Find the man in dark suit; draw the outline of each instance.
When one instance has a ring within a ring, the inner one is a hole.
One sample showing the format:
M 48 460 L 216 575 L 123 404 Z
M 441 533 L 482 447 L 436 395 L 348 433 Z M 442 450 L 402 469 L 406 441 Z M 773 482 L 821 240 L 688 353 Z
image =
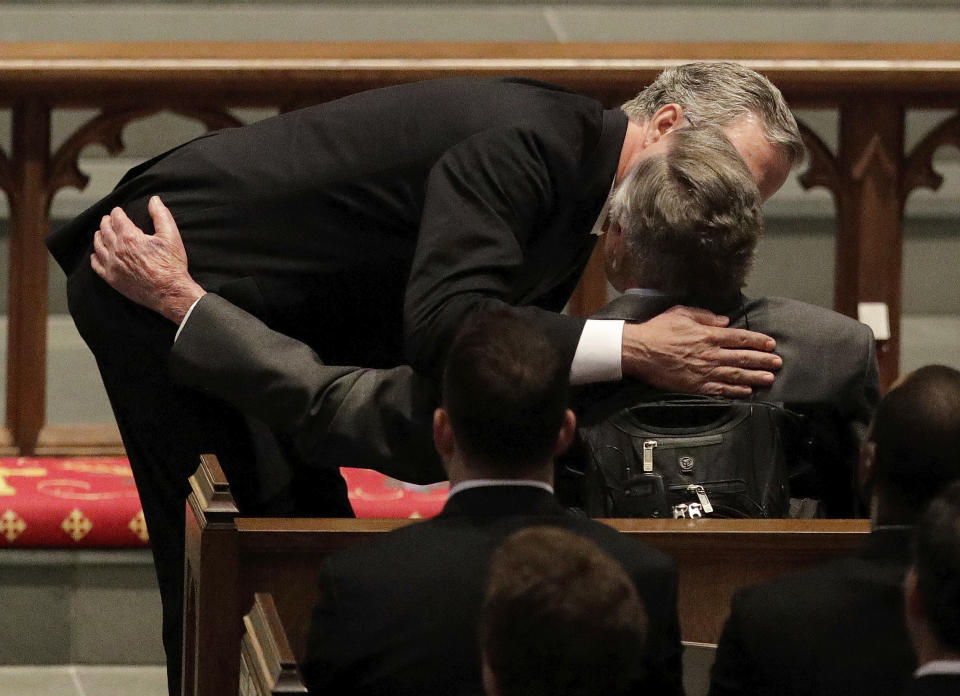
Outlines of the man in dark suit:
M 452 345 L 443 379 L 443 399 L 433 418 L 433 436 L 451 483 L 450 499 L 438 517 L 397 530 L 370 544 L 331 557 L 324 563 L 320 583 L 320 602 L 314 613 L 303 671 L 309 687 L 320 693 L 383 694 L 479 694 L 482 687 L 478 641 L 481 604 L 490 555 L 512 532 L 532 526 L 553 525 L 584 536 L 622 564 L 649 612 L 649 639 L 638 661 L 643 673 L 637 677 L 635 693 L 664 694 L 682 693 L 675 568 L 669 558 L 597 522 L 568 515 L 552 496 L 553 457 L 566 448 L 573 436 L 576 420 L 567 405 L 568 366 L 556 346 L 520 316 L 504 311 L 473 315 Z
M 634 374 L 665 388 L 744 394 L 754 385 L 769 383 L 780 361 L 768 336 L 722 328 L 726 320 L 706 313 L 669 315 L 659 321 L 627 326 L 556 315 L 576 283 L 602 225 L 607 194 L 638 161 L 662 148 L 679 128 L 692 122 L 722 126 L 738 146 L 765 196 L 776 190 L 803 151 L 796 126 L 778 91 L 759 75 L 730 64 L 696 64 L 672 69 L 622 109 L 604 110 L 599 103 L 554 87 L 522 80 L 446 80 L 380 89 L 199 138 L 131 170 L 108 197 L 47 239 L 49 248 L 68 276 L 68 303 L 81 334 L 95 354 L 133 468 L 151 536 L 164 604 L 166 647 L 173 680 L 178 672 L 183 511 L 188 479 L 200 451 L 218 452 L 246 514 L 351 514 L 337 471 L 311 471 L 312 482 L 291 481 L 291 470 L 306 476 L 289 441 L 256 421 L 169 380 L 165 365 L 176 326 L 114 292 L 90 269 L 90 252 L 106 253 L 92 238 L 98 225 L 116 230 L 119 248 L 94 262 L 97 270 L 136 300 L 137 280 L 124 285 L 113 264 L 129 250 L 127 219 L 114 206 L 123 206 L 137 226 L 151 232 L 159 193 L 179 225 L 197 284 L 176 299 L 168 318 L 179 324 L 204 290 L 216 292 L 284 334 L 309 344 L 326 363 L 389 368 L 405 363 L 434 374 L 461 319 L 472 309 L 515 304 L 560 347 L 580 382 Z M 679 350 L 699 356 L 684 370 L 660 370 Z M 599 362 L 589 359 L 599 335 L 604 345 Z M 147 243 L 174 252 L 159 235 Z M 303 490 L 320 490 L 307 500 L 296 500 Z
M 721 636 L 712 673 L 711 696 L 775 695 L 780 696 L 864 696 L 901 692 L 915 664 L 903 620 L 903 579 L 909 563 L 911 530 L 927 503 L 960 473 L 960 372 L 943 366 L 929 366 L 912 373 L 881 400 L 864 446 L 859 479 L 870 500 L 872 533 L 857 555 L 738 592 L 733 599 L 730 616 Z
M 954 482 L 944 493 L 933 500 L 917 526 L 914 548 L 913 563 L 907 574 L 904 585 L 907 629 L 916 653 L 919 666 L 906 692 L 907 696 L 946 696 L 960 693 L 960 482 Z M 960 400 L 955 407 L 960 409 Z

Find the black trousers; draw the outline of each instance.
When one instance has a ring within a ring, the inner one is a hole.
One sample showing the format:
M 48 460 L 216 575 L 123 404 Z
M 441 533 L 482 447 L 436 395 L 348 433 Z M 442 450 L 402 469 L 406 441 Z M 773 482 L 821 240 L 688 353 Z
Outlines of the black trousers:
M 174 696 L 181 694 L 183 583 L 185 503 L 189 491 L 188 478 L 197 468 L 201 452 L 218 455 L 241 511 L 244 515 L 353 517 L 347 497 L 346 485 L 336 468 L 312 467 L 299 460 L 283 437 L 218 400 L 173 383 L 167 372 L 167 358 L 177 327 L 159 315 L 127 300 L 97 277 L 87 262 L 82 262 L 68 274 L 68 303 L 78 330 L 94 354 L 133 470 L 148 528 L 163 607 L 163 643 L 167 659 L 169 693 Z M 143 200 L 126 209 L 137 223 L 149 231 Z

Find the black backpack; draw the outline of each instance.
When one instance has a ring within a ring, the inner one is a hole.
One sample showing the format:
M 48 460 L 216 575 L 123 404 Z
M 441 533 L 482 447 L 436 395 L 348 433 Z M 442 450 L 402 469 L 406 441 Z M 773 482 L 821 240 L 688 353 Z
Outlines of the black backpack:
M 579 461 L 583 467 L 581 499 L 582 510 L 592 517 L 712 517 L 773 518 L 788 517 L 790 502 L 787 465 L 784 442 L 795 415 L 775 403 L 683 395 L 665 395 L 608 412 L 581 414 Z

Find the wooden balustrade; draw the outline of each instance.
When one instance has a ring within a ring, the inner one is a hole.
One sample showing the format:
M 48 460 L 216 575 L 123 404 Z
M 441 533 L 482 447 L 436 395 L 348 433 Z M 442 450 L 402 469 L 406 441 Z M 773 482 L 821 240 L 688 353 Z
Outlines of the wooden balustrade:
M 190 482 L 192 489 L 186 508 L 186 535 L 183 682 L 183 696 L 204 696 L 237 693 L 243 614 L 259 591 L 271 593 L 294 657 L 303 658 L 312 610 L 318 601 L 320 564 L 330 553 L 364 543 L 412 521 L 397 519 L 250 518 L 240 516 L 217 458 L 206 454 Z M 854 552 L 869 532 L 868 520 L 686 520 L 612 519 L 603 521 L 625 534 L 671 555 L 676 560 L 679 576 L 678 607 L 683 641 L 716 644 L 729 610 L 730 600 L 736 589 Z
M 14 111 L 11 152 L 0 152 L 0 185 L 10 201 L 11 254 L 6 428 L 0 432 L 0 452 L 26 454 L 106 453 L 120 448 L 116 430 L 102 426 L 44 425 L 47 255 L 42 242 L 48 227 L 50 200 L 64 186 L 83 187 L 86 181 L 77 159 L 85 146 L 98 142 L 115 154 L 123 150 L 120 133 L 129 122 L 166 109 L 216 128 L 237 124 L 228 108 L 256 106 L 285 110 L 392 83 L 456 75 L 520 75 L 558 83 L 615 105 L 632 96 L 666 66 L 699 59 L 734 59 L 771 77 L 794 107 L 835 107 L 840 111 L 839 148 L 835 154 L 809 129 L 803 129 L 812 156 L 801 184 L 829 188 L 837 205 L 835 309 L 854 316 L 860 301 L 886 302 L 893 336 L 879 347 L 882 385 L 886 388 L 897 376 L 899 357 L 903 204 L 910 192 L 919 187 L 936 188 L 941 183 L 930 162 L 934 151 L 943 144 L 960 145 L 960 114 L 945 120 L 908 152 L 904 149 L 904 115 L 906 108 L 960 108 L 960 44 L 867 44 L 755 43 L 648 44 L 596 43 L 356 43 L 348 44 L 272 43 L 12 43 L 0 48 L 0 102 Z M 97 108 L 101 112 L 53 151 L 50 140 L 50 113 L 57 108 Z M 581 315 L 603 304 L 606 290 L 601 267 L 592 262 L 571 305 Z

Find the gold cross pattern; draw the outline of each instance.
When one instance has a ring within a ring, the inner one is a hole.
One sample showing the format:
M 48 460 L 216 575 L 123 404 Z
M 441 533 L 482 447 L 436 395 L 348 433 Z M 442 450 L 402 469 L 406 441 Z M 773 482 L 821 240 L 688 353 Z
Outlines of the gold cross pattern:
M 93 527 L 93 523 L 89 519 L 85 517 L 81 510 L 74 508 L 68 516 L 61 522 L 61 528 L 75 541 L 79 541 L 85 537 Z
M 18 516 L 16 512 L 8 508 L 0 518 L 0 531 L 6 538 L 11 543 L 25 530 L 27 526 L 24 520 Z

